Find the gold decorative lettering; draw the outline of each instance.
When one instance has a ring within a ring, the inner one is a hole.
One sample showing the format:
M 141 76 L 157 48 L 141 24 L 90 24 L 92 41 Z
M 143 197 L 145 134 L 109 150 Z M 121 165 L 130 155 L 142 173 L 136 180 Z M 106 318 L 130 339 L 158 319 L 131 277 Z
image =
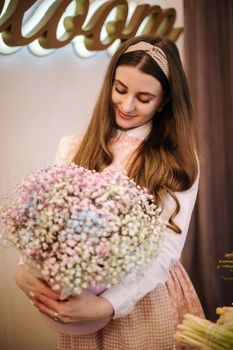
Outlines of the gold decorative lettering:
M 154 6 L 149 9 L 148 10 L 149 19 L 144 32 L 145 34 L 150 33 L 155 33 L 155 31 L 157 35 L 162 36 L 164 37 L 168 35 L 172 28 L 174 24 L 176 17 L 176 12 L 174 8 L 171 8 L 163 10 L 158 6 Z
M 0 19 L 0 32 L 4 31 L 9 25 L 10 21 L 11 21 L 11 17 L 13 16 L 15 12 L 17 7 L 18 1 L 11 1 L 8 5 L 7 9 L 4 14 Z M 0 13 L 1 13 L 4 7 L 5 2 L 6 1 L 2 0 L 0 2 Z
M 117 40 L 124 41 L 131 37 L 141 34 L 147 34 L 151 33 L 165 37 L 169 37 L 171 40 L 176 41 L 184 28 L 174 28 L 176 16 L 176 12 L 174 8 L 163 9 L 158 5 L 142 4 L 135 6 L 133 13 L 129 19 L 129 6 L 132 5 L 132 1 L 121 0 L 99 1 L 100 5 L 92 15 L 91 10 L 93 2 L 90 6 L 89 0 L 61 0 L 52 2 L 47 0 L 42 1 L 41 3 L 26 23 L 23 22 L 25 13 L 30 10 L 37 0 L 10 0 L 6 9 L 0 19 L 0 30 L 5 47 L 16 47 L 25 46 L 38 41 L 38 47 L 48 50 L 60 48 L 66 45 L 79 36 L 83 36 L 84 45 L 88 51 L 96 51 L 105 50 Z M 29 30 L 23 30 L 31 18 L 31 22 L 37 16 L 35 24 L 28 26 Z M 41 16 L 40 6 L 48 4 L 46 10 Z M 0 13 L 4 9 L 5 1 L 0 0 Z M 63 22 L 63 32 L 58 35 L 58 27 Z M 114 11 L 114 19 L 108 20 L 109 14 Z M 106 37 L 103 39 L 101 34 L 104 27 L 106 32 Z M 75 8 L 67 11 L 72 2 Z
M 56 36 L 57 28 L 59 22 L 63 14 L 67 7 L 73 0 L 64 0 L 57 6 L 55 11 L 50 19 L 46 24 L 47 30 L 45 34 L 38 39 L 42 47 L 49 49 L 50 48 L 57 48 L 62 47 L 68 44 L 75 36 L 80 35 L 86 33 L 82 30 L 82 26 L 86 18 L 89 8 L 89 0 L 76 0 L 76 8 L 74 16 L 68 16 L 64 21 L 66 31 L 64 35 L 58 40 Z
M 88 29 L 91 34 L 86 36 L 84 41 L 87 49 L 91 51 L 104 50 L 110 46 L 117 38 L 120 38 L 121 33 L 123 29 L 127 18 L 128 10 L 127 1 L 123 0 L 111 0 L 113 1 L 108 1 L 101 6 L 99 8 L 93 16 L 84 30 Z M 112 22 L 107 24 L 106 28 L 108 35 L 102 44 L 100 38 L 100 34 L 103 27 L 105 21 L 108 15 L 115 6 L 117 9 L 117 14 L 115 23 Z
M 23 46 L 27 45 L 36 39 L 41 34 L 43 34 L 45 26 L 44 25 L 44 21 L 41 21 L 36 28 L 34 28 L 32 32 L 28 34 L 28 37 L 24 37 L 22 34 L 23 17 L 25 13 L 37 0 L 26 0 L 24 1 L 16 0 L 10 2 L 7 10 L 5 13 L 6 16 L 8 16 L 8 20 L 1 26 L 3 27 L 2 38 L 6 45 L 11 46 Z M 9 10 L 9 16 L 7 15 Z

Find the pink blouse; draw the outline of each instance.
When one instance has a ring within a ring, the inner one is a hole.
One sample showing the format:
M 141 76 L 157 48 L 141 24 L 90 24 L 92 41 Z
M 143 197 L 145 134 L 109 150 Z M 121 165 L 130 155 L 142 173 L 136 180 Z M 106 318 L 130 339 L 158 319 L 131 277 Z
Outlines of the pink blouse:
M 121 279 L 120 283 L 111 287 L 101 295 L 109 301 L 113 306 L 115 313 L 113 318 L 117 318 L 126 316 L 131 312 L 135 304 L 147 294 L 159 285 L 165 283 L 169 276 L 169 269 L 179 260 L 184 245 L 190 222 L 191 216 L 196 199 L 198 189 L 199 177 L 199 172 L 197 177 L 191 188 L 186 191 L 175 193 L 180 204 L 180 211 L 175 218 L 175 222 L 181 228 L 182 233 L 178 234 L 167 228 L 165 234 L 165 238 L 163 246 L 158 255 L 141 275 L 132 273 Z M 133 151 L 139 146 L 142 141 L 149 133 L 151 126 L 150 122 L 137 128 L 125 132 L 118 130 L 115 138 L 111 139 L 111 147 L 114 157 L 114 159 L 110 167 L 114 167 L 120 170 L 124 170 L 127 162 Z M 71 162 L 80 143 L 82 138 L 77 135 L 62 137 L 55 158 L 55 164 L 58 165 Z M 164 220 L 168 220 L 177 205 L 168 193 L 164 202 L 164 207 L 161 214 Z

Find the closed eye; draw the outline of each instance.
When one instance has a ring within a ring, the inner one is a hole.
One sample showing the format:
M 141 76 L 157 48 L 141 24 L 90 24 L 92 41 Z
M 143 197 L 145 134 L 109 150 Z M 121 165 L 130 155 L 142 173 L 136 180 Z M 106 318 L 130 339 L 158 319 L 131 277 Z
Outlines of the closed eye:
M 152 101 L 150 100 L 144 100 L 139 97 L 137 97 L 140 102 L 146 104 L 146 103 L 150 103 Z
M 123 89 L 122 90 L 115 86 L 115 91 L 120 94 L 122 95 L 127 93 L 127 90 Z M 145 100 L 143 99 L 139 96 L 137 96 L 138 101 L 144 104 L 151 102 L 151 100 Z
M 116 93 L 117 92 L 120 94 L 125 94 L 127 91 L 125 89 L 121 90 L 115 86 Z

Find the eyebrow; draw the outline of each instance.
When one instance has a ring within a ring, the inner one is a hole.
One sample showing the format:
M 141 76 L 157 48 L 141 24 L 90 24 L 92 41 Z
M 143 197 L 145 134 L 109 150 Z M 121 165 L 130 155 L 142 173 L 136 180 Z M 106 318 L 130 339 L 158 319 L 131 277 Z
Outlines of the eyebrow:
M 149 96 L 155 97 L 157 96 L 153 94 L 148 92 L 138 92 L 138 94 L 141 94 Z M 127 86 L 120 81 L 121 80 L 115 79 L 114 78 L 114 82 L 120 83 L 123 87 L 127 89 Z

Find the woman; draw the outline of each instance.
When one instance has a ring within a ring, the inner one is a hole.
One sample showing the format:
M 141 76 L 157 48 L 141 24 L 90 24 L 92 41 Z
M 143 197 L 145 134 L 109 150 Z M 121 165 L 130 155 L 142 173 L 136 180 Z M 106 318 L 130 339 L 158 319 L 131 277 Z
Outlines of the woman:
M 175 327 L 182 321 L 184 313 L 189 312 L 202 317 L 203 312 L 197 296 L 191 283 L 179 260 L 186 236 L 198 189 L 199 173 L 191 104 L 186 80 L 178 51 L 174 43 L 167 39 L 161 39 L 148 35 L 134 38 L 124 43 L 117 51 L 111 61 L 87 131 L 82 138 L 75 136 L 62 139 L 56 158 L 56 164 L 74 162 L 80 165 L 99 171 L 112 167 L 127 171 L 128 176 L 134 178 L 138 184 L 149 189 L 154 196 L 156 203 L 162 207 L 162 217 L 168 221 L 164 244 L 158 257 L 154 259 L 144 272 L 143 276 L 130 275 L 98 297 L 89 292 L 62 302 L 58 300 L 58 295 L 41 281 L 37 279 L 21 264 L 16 271 L 16 280 L 21 289 L 31 298 L 34 305 L 43 313 L 62 322 L 74 324 L 82 320 L 93 320 L 112 316 L 112 320 L 102 329 L 94 334 L 79 336 L 59 335 L 58 349 L 107 349 L 111 350 L 168 349 L 179 348 L 174 339 Z

